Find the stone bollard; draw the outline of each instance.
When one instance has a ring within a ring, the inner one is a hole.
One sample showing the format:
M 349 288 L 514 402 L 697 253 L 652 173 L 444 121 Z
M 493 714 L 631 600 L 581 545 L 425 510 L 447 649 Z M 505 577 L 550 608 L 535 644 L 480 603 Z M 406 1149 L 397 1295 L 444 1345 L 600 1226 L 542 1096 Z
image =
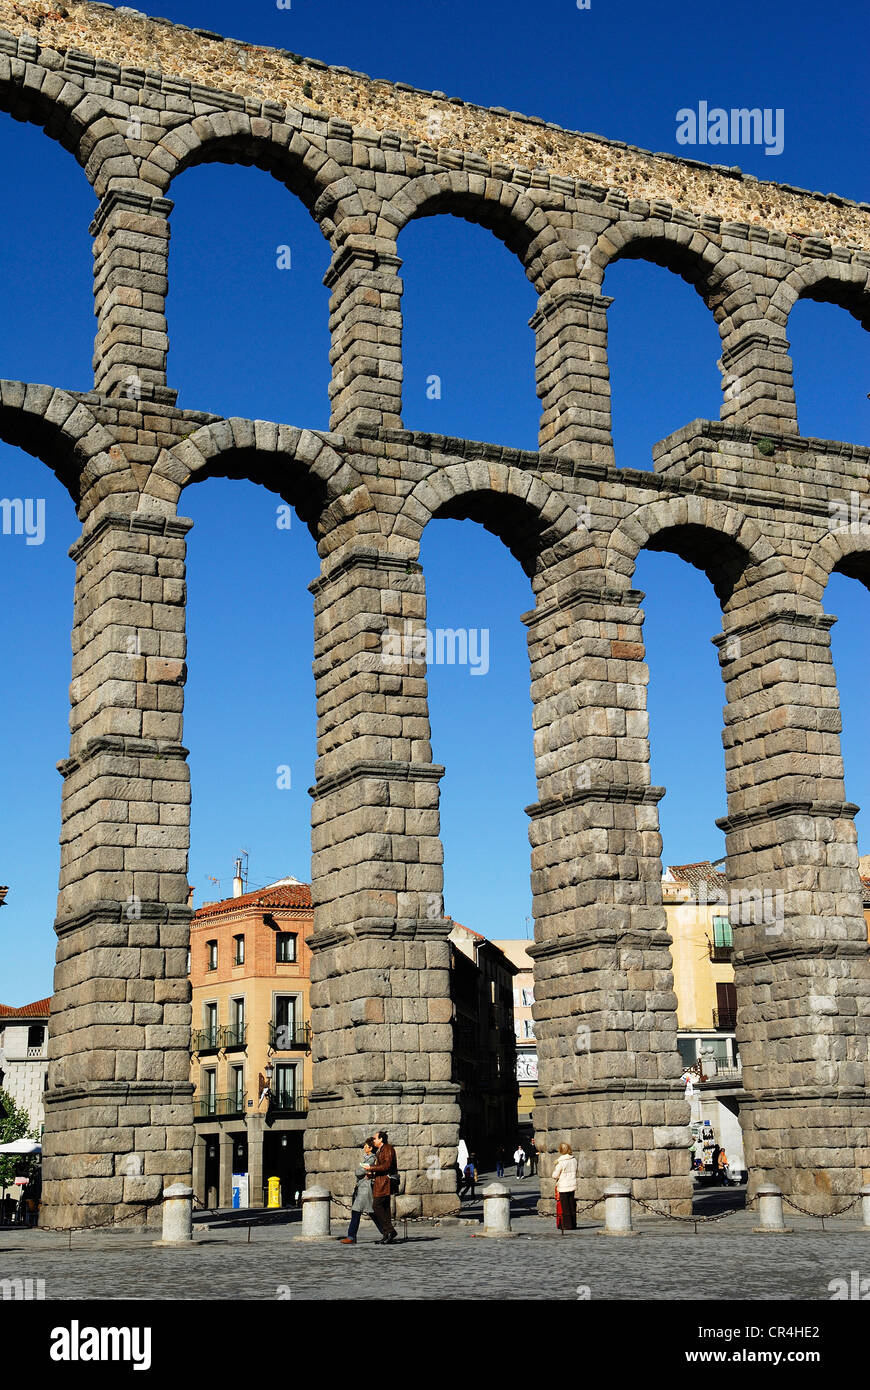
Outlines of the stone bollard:
M 759 1186 L 756 1193 L 758 1200 L 758 1208 L 760 1225 L 754 1228 L 754 1233 L 774 1233 L 779 1234 L 792 1233 L 791 1229 L 784 1226 L 782 1192 L 775 1184 L 767 1183 Z
M 510 1190 L 507 1186 L 497 1183 L 493 1183 L 482 1190 L 484 1215 L 483 1230 L 477 1234 L 488 1237 L 513 1237 L 517 1234 L 511 1230 L 510 1197 Z
M 193 1187 L 178 1183 L 165 1188 L 163 1192 L 162 1233 L 161 1245 L 174 1245 L 192 1241 L 192 1217 Z
M 605 1208 L 605 1226 L 597 1233 L 612 1236 L 631 1236 L 639 1234 L 632 1230 L 631 1213 L 631 1185 L 625 1182 L 614 1182 L 604 1190 Z
M 330 1192 L 321 1186 L 314 1186 L 301 1193 L 302 1210 L 302 1233 L 294 1237 L 295 1240 L 312 1242 L 329 1240 L 330 1236 Z
M 870 1185 L 866 1185 L 861 1188 L 863 1221 L 863 1229 L 870 1231 Z

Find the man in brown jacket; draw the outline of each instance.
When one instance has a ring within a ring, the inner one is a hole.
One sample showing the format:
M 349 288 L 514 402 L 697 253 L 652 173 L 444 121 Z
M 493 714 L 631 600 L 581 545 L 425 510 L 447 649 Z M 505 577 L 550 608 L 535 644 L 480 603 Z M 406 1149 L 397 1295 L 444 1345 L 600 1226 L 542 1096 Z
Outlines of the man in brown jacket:
M 383 1235 L 380 1243 L 387 1244 L 397 1241 L 397 1233 L 391 1221 L 391 1191 L 390 1174 L 397 1174 L 398 1170 L 395 1149 L 389 1144 L 387 1133 L 383 1131 L 377 1131 L 374 1136 L 374 1144 L 377 1157 L 375 1163 L 369 1170 L 369 1176 L 373 1183 L 373 1196 L 374 1218 Z

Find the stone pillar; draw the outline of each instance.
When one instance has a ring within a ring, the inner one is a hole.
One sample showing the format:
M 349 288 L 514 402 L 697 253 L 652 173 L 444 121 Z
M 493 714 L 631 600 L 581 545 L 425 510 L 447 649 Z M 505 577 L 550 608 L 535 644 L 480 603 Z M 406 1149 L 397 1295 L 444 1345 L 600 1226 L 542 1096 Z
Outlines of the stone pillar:
M 190 1069 L 190 1015 L 187 955 L 190 910 L 187 905 L 188 774 L 181 736 L 184 666 L 184 537 L 189 520 L 115 511 L 111 497 L 93 514 L 71 553 L 77 562 L 70 757 L 59 765 L 63 778 L 60 888 L 56 929 L 59 938 L 50 1034 L 44 1170 L 45 1223 L 54 1226 L 87 1225 L 123 1218 L 131 1227 L 138 1210 L 123 1176 L 135 1167 L 150 1196 L 158 1197 L 165 1183 L 190 1182 L 193 1138 Z M 148 1221 L 159 1225 L 159 1206 L 149 1209 Z
M 535 926 L 535 1030 L 540 1068 L 535 1117 L 544 1178 L 550 1176 L 559 1142 L 570 1142 L 578 1160 L 578 1204 L 592 1201 L 612 1179 L 631 1183 L 631 1193 L 681 1214 L 690 1210 L 692 1187 L 687 1158 L 690 1111 L 681 1083 L 669 938 L 661 895 L 661 843 L 656 806 L 664 790 L 650 786 L 646 683 L 639 593 L 577 587 L 572 593 L 545 582 L 539 585 L 537 608 L 528 616 L 539 802 L 529 808 Z M 550 1215 L 556 1205 L 545 1180 L 540 1210 Z
M 613 302 L 611 298 L 584 290 L 558 293 L 544 292 L 530 324 L 536 335 L 536 391 L 543 404 L 538 445 L 542 451 L 563 453 L 575 458 L 613 465 L 614 457 L 611 429 L 610 389 L 607 356 L 607 329 L 606 310 Z
M 153 400 L 174 406 L 177 392 L 166 387 L 168 341 L 165 302 L 168 286 L 169 215 L 173 202 L 133 190 L 110 189 L 102 200 L 90 229 L 94 242 L 94 294 L 98 327 L 93 360 L 96 392 L 111 396 L 124 396 L 132 400 Z
M 192 1182 L 195 1199 L 203 1208 L 207 1203 L 207 1196 L 205 1186 L 205 1176 L 206 1140 L 202 1133 L 195 1130 L 192 1156 L 193 1166 Z
M 359 426 L 401 428 L 402 340 L 400 258 L 396 255 L 346 242 L 338 249 L 323 282 L 331 291 L 329 324 L 332 343 L 330 355 L 333 371 L 329 392 L 332 405 L 330 430 L 348 435 L 355 434 Z
M 260 1208 L 264 1206 L 263 1188 L 264 1184 L 263 1169 L 264 1115 L 255 1116 L 249 1111 L 246 1121 L 248 1145 L 249 1195 L 250 1206 Z
M 858 1194 L 870 1163 L 870 958 L 858 871 L 854 805 L 845 802 L 839 735 L 841 725 L 829 635 L 833 619 L 821 613 L 789 612 L 781 597 L 767 597 L 760 583 L 757 596 L 745 591 L 743 606 L 726 618 L 726 633 L 715 638 L 727 691 L 724 738 L 729 815 L 718 824 L 726 831 L 731 918 L 734 925 L 737 1031 L 745 1094 L 740 1115 L 752 1191 L 771 1181 L 801 1204 L 822 1214 Z
M 219 1181 L 218 1204 L 220 1208 L 228 1208 L 232 1206 L 232 1178 L 234 1170 L 235 1136 L 222 1127 L 219 1136 Z
M 361 1141 L 375 1128 L 385 1128 L 398 1151 L 404 1186 L 398 1214 L 437 1214 L 458 1209 L 453 1170 L 459 1131 L 458 1085 L 452 1079 L 452 1009 L 449 979 L 449 923 L 443 916 L 442 850 L 439 838 L 439 781 L 444 769 L 431 762 L 425 659 L 418 659 L 409 632 L 425 624 L 425 593 L 420 568 L 383 550 L 360 550 L 327 560 L 315 584 L 315 669 L 319 710 L 317 780 L 314 790 L 312 888 L 315 909 L 311 972 L 313 1079 L 305 1137 L 307 1180 L 348 1199 Z
M 755 324 L 748 324 L 724 340 L 721 362 L 723 398 L 721 418 L 725 423 L 781 434 L 798 434 L 798 426 L 792 362 L 788 354 L 788 341 L 772 338 Z

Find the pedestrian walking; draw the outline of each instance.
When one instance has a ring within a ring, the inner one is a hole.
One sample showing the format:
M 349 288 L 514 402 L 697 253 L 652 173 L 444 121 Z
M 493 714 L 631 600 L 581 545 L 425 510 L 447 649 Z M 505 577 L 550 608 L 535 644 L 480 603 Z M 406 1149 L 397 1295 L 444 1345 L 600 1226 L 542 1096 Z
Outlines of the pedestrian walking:
M 578 1166 L 570 1145 L 564 1142 L 559 1145 L 559 1156 L 554 1166 L 552 1176 L 555 1186 L 556 1203 L 561 1205 L 561 1230 L 576 1230 L 576 1190 Z
M 517 1148 L 512 1159 L 516 1165 L 516 1174 L 517 1178 L 524 1178 L 525 1174 L 524 1171 L 526 1159 L 526 1153 L 519 1142 Z
M 505 1153 L 504 1146 L 500 1145 L 497 1149 L 496 1154 L 496 1177 L 504 1177 L 504 1167 Z
M 470 1192 L 470 1196 L 474 1199 L 475 1193 L 474 1188 L 477 1175 L 475 1165 L 475 1159 L 474 1155 L 470 1155 L 463 1173 L 463 1179 L 459 1191 L 460 1199 L 465 1192 Z
M 718 1167 L 717 1180 L 722 1185 L 729 1185 L 730 1177 L 726 1151 L 722 1148 L 719 1153 L 718 1158 Z
M 372 1184 L 374 1218 L 382 1234 L 381 1244 L 392 1244 L 398 1239 L 391 1217 L 391 1197 L 398 1192 L 399 1178 L 396 1154 L 385 1131 L 377 1131 L 373 1137 L 376 1159 L 375 1164 L 367 1169 L 367 1175 Z
M 529 1175 L 534 1177 L 537 1173 L 538 1167 L 538 1152 L 534 1136 L 528 1142 L 528 1147 Z
M 378 1224 L 375 1218 L 372 1185 L 368 1177 L 368 1169 L 374 1166 L 376 1160 L 374 1140 L 371 1136 L 364 1141 L 362 1160 L 356 1170 L 356 1182 L 351 1207 L 351 1216 L 346 1236 L 342 1238 L 341 1243 L 356 1244 L 359 1226 L 363 1215 L 369 1215 L 374 1223 Z

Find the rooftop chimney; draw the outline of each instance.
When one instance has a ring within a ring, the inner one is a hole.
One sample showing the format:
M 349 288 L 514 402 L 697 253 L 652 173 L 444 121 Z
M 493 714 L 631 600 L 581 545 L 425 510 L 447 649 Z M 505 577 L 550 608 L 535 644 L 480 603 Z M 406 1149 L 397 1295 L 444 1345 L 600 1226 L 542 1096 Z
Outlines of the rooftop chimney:
M 242 896 L 244 891 L 244 887 L 241 874 L 242 864 L 241 856 L 235 860 L 235 875 L 233 879 L 233 897 L 238 898 Z

